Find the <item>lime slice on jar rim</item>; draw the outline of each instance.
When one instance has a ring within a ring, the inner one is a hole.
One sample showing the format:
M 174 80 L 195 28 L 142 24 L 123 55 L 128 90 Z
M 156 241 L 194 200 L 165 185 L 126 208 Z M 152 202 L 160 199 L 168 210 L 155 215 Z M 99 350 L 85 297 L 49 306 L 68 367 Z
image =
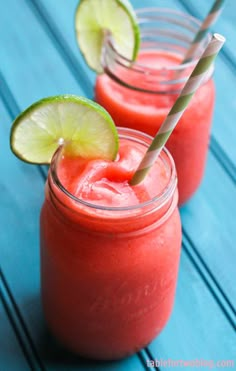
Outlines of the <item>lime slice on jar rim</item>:
M 96 103 L 86 98 L 72 95 L 63 95 L 45 98 L 33 104 L 19 115 L 13 123 L 10 136 L 10 143 L 11 149 L 17 157 L 26 162 L 36 164 L 50 164 L 53 155 L 60 145 L 64 145 L 64 154 L 70 156 L 77 156 L 86 159 L 98 159 L 115 160 L 118 150 L 118 134 L 114 123 L 111 117 L 106 110 Z
M 136 59 L 140 43 L 140 33 L 137 18 L 134 10 L 128 0 L 81 0 L 76 10 L 75 17 L 75 26 L 77 42 L 84 57 L 89 67 L 98 73 L 102 73 L 103 69 L 101 63 L 101 58 L 104 39 L 104 33 L 109 32 L 112 36 L 114 46 L 117 52 L 124 57 L 132 61 Z

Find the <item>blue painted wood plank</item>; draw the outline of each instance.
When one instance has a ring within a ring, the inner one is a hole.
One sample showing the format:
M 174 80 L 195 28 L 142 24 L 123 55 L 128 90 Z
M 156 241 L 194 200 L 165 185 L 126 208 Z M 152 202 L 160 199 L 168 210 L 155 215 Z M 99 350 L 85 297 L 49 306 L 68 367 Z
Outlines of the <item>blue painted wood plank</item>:
M 26 1 L 39 23 L 44 29 L 48 36 L 52 41 L 62 58 L 66 63 L 75 79 L 82 88 L 87 97 L 93 98 L 93 89 L 91 84 L 91 80 L 95 79 L 95 73 L 90 70 L 88 75 L 88 70 L 87 65 L 82 57 L 82 56 L 77 46 L 77 51 L 80 57 L 80 64 L 76 56 L 71 50 L 69 45 L 64 35 L 64 29 L 62 33 L 60 30 L 61 29 L 60 25 L 54 22 L 54 14 L 50 15 L 45 9 L 42 3 L 34 0 L 26 0 Z M 57 36 L 59 33 L 62 35 L 59 39 Z
M 215 201 L 219 201 L 219 197 L 217 196 L 218 190 L 220 195 L 224 194 L 224 200 L 228 199 L 227 200 L 226 204 L 223 204 L 224 213 L 227 208 L 228 203 L 232 198 L 227 196 L 224 192 L 226 188 L 222 183 L 220 189 L 215 191 L 215 195 L 212 197 L 210 197 L 210 206 L 209 207 L 210 211 L 206 216 L 207 220 L 209 213 L 213 215 L 214 217 L 209 219 L 208 224 L 212 223 L 219 233 L 219 234 L 223 240 L 225 235 L 221 236 L 222 225 L 221 221 L 221 217 L 222 213 L 215 217 L 214 209 Z M 76 48 L 74 40 L 73 30 L 70 24 L 72 18 L 70 13 L 61 7 L 57 7 L 57 13 L 56 19 L 60 19 L 60 24 L 65 25 L 64 32 L 66 29 L 66 36 L 72 50 L 75 48 L 76 53 Z M 222 284 L 223 281 L 223 287 L 225 288 L 224 282 L 227 282 L 226 286 L 228 295 L 233 294 L 232 297 L 235 298 L 235 291 L 233 285 L 232 274 L 234 274 L 234 268 L 232 265 L 229 270 L 231 272 L 227 275 L 226 269 L 224 272 L 219 278 L 219 280 Z M 211 265 L 211 261 L 212 257 L 209 251 L 207 251 L 207 254 L 204 254 L 205 247 L 211 242 L 211 235 L 208 235 L 208 239 L 201 244 L 201 246 L 197 245 L 198 248 L 201 247 L 200 251 L 203 253 L 204 258 L 208 258 L 207 261 L 210 265 L 213 271 L 221 272 L 223 270 L 219 266 L 220 259 L 215 259 L 213 265 Z M 218 178 L 218 174 L 222 175 L 222 169 L 217 169 L 220 171 L 215 173 L 215 168 L 219 167 L 217 163 L 214 158 L 210 156 L 209 164 L 207 169 L 208 171 L 205 180 L 204 184 L 210 179 Z M 217 123 L 221 124 L 224 119 L 224 110 L 222 110 L 224 102 L 220 101 L 221 105 L 217 105 L 216 117 L 218 117 Z M 226 67 L 222 61 L 220 61 L 221 65 L 221 72 L 224 67 L 224 74 L 226 71 L 227 77 L 227 84 L 229 83 L 233 85 L 234 81 L 232 80 L 232 76 L 231 71 L 226 70 Z M 199 208 L 201 212 L 201 204 L 205 205 L 206 201 L 206 198 L 204 195 L 204 191 L 198 192 L 197 196 Z M 170 346 L 170 340 L 171 336 L 167 337 L 167 338 L 164 342 L 164 346 L 169 352 Z M 229 139 L 233 138 L 232 132 L 230 131 L 232 124 L 226 127 L 229 128 L 229 133 L 226 134 Z M 219 245 L 221 258 L 224 256 L 225 252 L 222 245 Z M 197 217 L 201 217 L 202 225 L 203 227 L 205 218 L 202 218 L 202 213 L 197 212 Z M 208 196 L 212 194 L 212 183 L 208 188 Z M 233 190 L 231 181 L 228 178 L 227 180 L 230 184 L 229 188 L 231 192 Z M 159 349 L 151 347 L 152 350 L 156 349 L 154 354 L 159 354 Z M 217 86 L 222 83 L 223 79 L 221 74 L 219 84 L 217 81 Z M 196 348 L 199 341 L 199 337 L 195 337 L 196 339 Z M 232 236 L 233 231 L 232 226 L 229 226 L 231 231 L 230 235 Z M 191 229 L 194 225 L 190 219 L 191 226 L 187 225 Z M 233 242 L 232 237 L 230 241 L 232 251 Z M 216 226 L 214 220 L 218 218 L 217 227 Z M 93 81 L 94 76 L 89 73 L 91 77 L 91 81 Z M 230 348 L 229 347 L 232 356 L 234 349 Z M 48 6 L 54 2 L 52 1 L 47 2 Z M 185 356 L 189 357 L 188 351 L 186 351 Z M 231 139 L 231 145 L 234 149 L 233 141 Z M 215 359 L 218 353 L 214 353 L 214 357 Z M 189 321 L 188 325 L 190 328 L 191 321 Z M 223 149 L 225 146 L 225 141 L 223 144 Z M 197 354 L 201 357 L 201 353 L 201 352 Z M 230 210 L 234 211 L 233 206 Z M 193 351 L 192 353 L 193 357 L 195 354 Z M 169 6 L 166 3 L 165 1 L 165 6 Z M 227 277 L 222 278 L 225 274 Z M 199 197 L 201 201 L 199 205 Z M 223 174 L 224 179 L 226 174 Z M 234 108 L 230 106 L 231 110 Z M 221 132 L 219 136 L 221 139 Z M 178 321 L 178 314 L 176 317 Z M 216 130 L 214 126 L 214 132 Z M 215 189 L 215 183 L 213 188 Z M 224 318 L 222 314 L 222 320 Z M 178 355 L 178 349 L 176 354 Z M 228 258 L 230 255 L 229 251 Z M 216 268 L 215 265 L 218 265 Z M 208 198 L 207 202 L 209 202 Z M 207 324 L 207 320 L 205 323 Z
M 2 283 L 0 279 L 0 370 L 5 371 L 26 371 L 31 369 L 22 350 L 19 344 L 17 337 L 9 320 L 6 310 L 4 306 L 4 301 L 1 295 L 1 285 Z
M 0 244 L 1 246 L 8 245 L 8 249 L 4 252 L 0 251 L 0 258 L 4 265 L 5 271 L 31 333 L 38 350 L 46 358 L 51 370 L 74 369 L 79 366 L 83 370 L 105 370 L 101 364 L 97 365 L 86 362 L 79 363 L 75 357 L 71 358 L 59 349 L 53 346 L 49 337 L 45 332 L 38 294 L 39 287 L 38 280 L 38 253 L 35 243 L 37 232 L 37 215 L 41 200 L 33 202 L 38 193 L 42 195 L 42 183 L 34 173 L 35 167 L 28 165 L 22 164 L 10 154 L 7 148 L 6 137 L 1 131 L 2 142 L 0 145 L 6 155 L 3 163 L 8 165 L 4 171 L 0 169 L 8 186 L 10 182 L 8 178 L 14 176 L 15 183 L 6 187 L 11 195 L 15 194 L 16 181 L 20 190 L 24 184 L 25 193 L 21 193 L 21 199 L 17 203 L 17 207 L 9 204 L 0 223 L 5 227 L 4 220 L 11 220 L 11 230 L 7 234 L 9 239 Z M 198 355 L 192 347 L 186 347 L 185 339 L 176 343 L 172 341 L 173 333 L 181 335 L 187 331 L 189 337 L 194 334 L 195 340 L 194 347 L 197 347 L 199 340 L 198 334 L 199 328 L 195 329 L 193 325 L 201 321 L 200 327 L 208 325 L 209 317 L 213 309 L 215 316 L 211 322 L 210 333 L 217 337 L 219 333 L 227 333 L 227 342 L 216 342 L 221 350 L 226 348 L 225 358 L 230 356 L 234 348 L 231 343 L 232 339 L 230 327 L 201 280 L 184 254 L 181 264 L 179 285 L 181 294 L 177 295 L 176 303 L 178 310 L 176 315 L 176 305 L 174 312 L 175 320 L 170 323 L 159 339 L 154 342 L 151 346 L 154 356 L 159 358 L 172 357 L 176 359 L 184 357 L 189 358 Z M 210 353 L 202 353 L 208 357 L 218 358 L 218 348 L 215 346 L 215 354 L 211 348 L 212 336 L 208 336 L 208 341 L 203 342 L 206 349 L 211 349 Z M 18 275 L 13 274 L 16 264 L 28 267 L 24 271 L 19 282 Z M 116 368 L 119 364 L 106 364 L 107 370 Z M 9 125 L 9 119 L 1 111 L 1 118 Z M 11 235 L 18 235 L 18 241 L 9 241 Z M 32 181 L 36 176 L 37 180 L 37 186 L 31 187 Z M 34 231 L 30 239 L 30 227 L 33 223 Z M 130 363 L 125 369 L 131 369 L 134 364 Z M 9 217 L 9 213 L 14 214 L 15 221 Z M 30 172 L 31 176 L 26 180 L 26 174 Z M 24 212 L 29 209 L 29 216 Z M 13 258 L 9 260 L 9 252 Z M 11 167 L 11 176 L 8 172 Z M 190 319 L 188 312 L 192 313 Z M 24 214 L 24 221 L 21 220 Z M 8 128 L 4 128 L 7 133 Z M 184 348 L 185 352 L 181 353 Z M 20 254 L 16 253 L 20 250 Z
M 196 271 L 192 266 L 188 258 L 186 260 L 186 253 L 182 252 L 176 299 L 173 313 L 169 322 L 160 336 L 152 342 L 149 347 L 154 357 L 165 360 L 171 359 L 174 360 L 214 360 L 215 362 L 219 360 L 234 360 L 236 366 L 235 354 L 236 354 L 235 329 L 226 321 L 223 313 L 219 311 L 219 308 Z M 186 370 L 186 367 L 180 367 L 179 370 Z
M 235 228 L 236 192 L 235 185 L 230 178 L 226 177 L 223 171 L 211 153 L 209 153 L 205 177 L 202 186 L 196 194 L 181 211 L 183 225 L 195 247 L 204 259 L 210 268 L 216 275 L 218 281 L 236 309 L 236 288 L 235 284 L 236 280 L 235 261 L 236 261 L 235 248 L 236 241 Z
M 215 78 L 217 93 L 216 106 L 214 118 L 213 134 L 215 138 L 221 146 L 226 154 L 236 166 L 236 148 L 234 144 L 234 138 L 236 135 L 236 128 L 234 124 L 234 118 L 236 114 L 235 102 L 234 95 L 232 94 L 236 81 L 236 77 L 232 70 L 227 68 L 228 65 L 221 54 L 216 63 L 216 69 Z M 38 9 L 39 13 L 49 20 L 53 24 L 52 28 L 55 30 L 54 34 L 58 38 L 59 33 L 62 37 L 64 42 L 69 49 L 75 64 L 77 60 L 83 70 L 88 75 L 91 82 L 94 83 L 95 76 L 86 65 L 76 44 L 74 32 L 74 13 L 79 0 L 72 0 L 69 2 L 60 2 L 60 5 L 54 0 L 34 0 L 29 2 L 35 11 Z M 154 0 L 148 0 L 145 4 L 146 7 L 152 6 L 167 7 L 174 9 L 178 9 L 186 12 L 186 10 L 178 0 L 159 0 L 158 3 Z M 142 0 L 133 0 L 131 1 L 135 8 L 145 7 Z M 40 1 L 44 5 L 40 7 Z M 226 116 L 225 112 L 227 112 L 227 121 Z
M 21 107 L 25 107 L 23 106 L 29 103 L 24 103 L 26 102 L 28 98 L 24 98 L 29 96 L 24 92 L 21 86 L 21 90 L 18 86 L 17 95 L 17 99 L 19 99 L 21 103 Z M 34 314 L 30 314 L 31 320 L 30 320 L 31 325 L 33 322 L 34 326 L 30 325 L 30 329 L 35 328 L 38 322 L 42 324 L 42 322 L 38 321 L 41 311 L 42 310 L 38 310 L 38 315 L 34 316 Z M 57 365 L 55 362 L 55 358 L 58 357 L 61 351 L 59 350 L 55 350 L 55 354 L 50 356 L 50 355 L 46 356 L 50 358 L 49 363 L 51 363 L 53 365 L 54 369 L 57 369 Z M 38 87 L 32 79 L 32 81 L 32 95 L 36 95 L 38 94 L 37 91 Z M 167 337 L 166 343 L 163 343 L 167 350 L 170 345 L 173 347 L 176 345 L 174 344 L 171 345 L 171 335 L 168 339 Z M 30 303 L 31 308 L 35 309 L 39 304 L 38 298 L 35 298 L 37 299 L 31 301 L 31 305 Z M 214 321 L 214 325 L 211 330 L 213 332 L 217 332 L 218 324 L 218 323 Z M 63 368 L 67 367 L 67 363 L 71 363 L 70 362 L 64 354 L 63 357 L 65 359 Z M 64 87 L 62 86 L 67 86 L 63 84 L 65 84 L 66 79 L 62 78 L 64 79 L 60 78 L 60 80 L 61 86 L 62 89 Z M 44 81 L 43 86 L 43 87 L 38 88 L 41 89 L 42 93 L 44 92 L 44 89 L 47 89 L 47 85 Z M 45 345 L 46 342 L 44 340 L 44 334 L 41 334 L 41 338 L 39 335 L 40 340 L 39 343 L 43 341 Z M 76 361 L 75 359 L 75 361 L 71 361 L 72 365 L 71 364 L 72 370 L 74 366 L 75 368 Z M 86 364 L 85 368 L 86 367 L 92 367 L 91 369 L 94 369 L 93 366 Z M 188 281 L 188 276 L 186 272 L 185 276 L 185 280 Z M 63 74 L 64 72 L 64 66 L 61 73 L 61 76 L 64 76 Z M 43 59 L 44 58 L 45 58 L 45 62 L 47 57 L 46 53 L 45 52 Z M 35 33 L 39 32 L 36 26 L 32 27 L 37 29 L 36 30 Z M 32 77 L 30 72 L 28 77 L 31 79 L 33 78 Z M 199 301 L 201 297 L 200 292 L 198 293 L 199 297 Z M 42 346 L 39 344 L 39 348 L 41 349 L 42 352 Z M 28 205 L 27 201 L 26 204 L 29 208 L 30 202 Z M 23 208 L 22 206 L 21 213 L 23 213 Z M 15 282 L 12 286 L 12 287 L 17 284 Z M 57 69 L 60 71 L 61 66 Z M 209 304 L 210 307 L 210 304 L 207 300 L 207 305 Z M 26 33 L 24 37 L 28 37 Z M 188 322 L 186 326 L 190 326 Z M 24 305 L 20 304 L 22 305 L 22 308 L 24 308 Z M 12 266 L 11 269 L 10 268 L 9 273 L 12 269 Z M 189 309 L 187 306 L 186 311 Z M 157 352 L 157 350 L 155 354 L 159 354 Z M 58 75 L 56 76 L 59 76 L 59 73 L 57 72 Z M 54 89 L 53 86 L 52 84 L 52 89 Z M 21 296 L 22 295 L 19 295 L 19 299 Z M 9 264 L 8 262 L 4 264 Z M 32 271 L 30 272 L 33 274 L 34 274 Z M 227 326 L 225 330 L 227 331 Z M 64 65 L 64 62 L 61 63 Z M 30 315 L 27 312 L 28 316 Z M 32 49 L 31 47 L 31 51 L 32 53 Z M 33 218 L 32 214 L 31 217 L 32 218 Z M 58 66 L 54 67 L 57 68 L 57 67 Z M 218 312 L 221 313 L 221 312 L 222 311 Z M 216 327 L 216 328 L 214 327 L 215 325 Z M 56 56 L 55 59 L 56 61 Z M 27 284 L 26 287 L 27 289 Z M 169 346 L 168 344 L 169 341 Z M 23 98 L 22 96 L 23 94 Z M 56 357 L 55 355 L 56 353 Z M 53 359 L 54 357 L 54 361 Z
M 44 6 L 40 6 L 39 1 L 30 1 L 29 3 L 35 14 L 37 14 L 42 23 L 47 29 L 50 35 L 53 33 L 54 42 L 58 43 L 59 42 L 54 40 L 61 40 L 60 44 L 64 45 L 63 49 L 67 51 L 71 57 L 69 65 L 73 69 L 80 64 L 82 69 L 88 76 L 89 79 L 93 84 L 95 76 L 87 67 L 79 51 L 75 41 L 73 21 L 74 17 L 74 12 L 77 4 L 77 0 L 73 0 L 73 7 L 70 1 L 70 8 L 67 3 L 61 3 L 60 6 L 55 6 L 55 0 L 45 1 Z M 216 65 L 218 71 L 224 71 L 224 73 L 216 73 L 216 81 L 217 91 L 220 91 L 220 95 L 217 99 L 216 104 L 215 116 L 213 132 L 217 140 L 228 157 L 232 159 L 232 162 L 236 163 L 236 149 L 234 145 L 235 127 L 234 123 L 235 107 L 231 92 L 235 84 L 235 78 L 231 70 L 226 69 L 225 65 L 220 58 Z M 178 3 L 174 1 L 169 0 L 167 1 L 160 1 L 157 6 L 163 6 L 177 8 Z M 137 7 L 143 6 L 142 2 L 136 0 L 132 2 Z M 227 117 L 227 125 L 225 125 L 225 107 L 230 114 Z M 212 149 L 217 152 L 216 146 L 212 142 Z M 230 173 L 234 175 L 235 167 L 231 170 L 230 165 Z M 155 1 L 149 0 L 150 5 L 155 5 Z M 222 86 L 226 86 L 227 82 L 227 89 L 222 89 Z M 43 9 L 47 6 L 48 12 Z M 61 30 L 61 25 L 63 25 L 63 33 Z M 222 161 L 224 156 L 221 153 Z M 60 33 L 61 37 L 57 37 Z
M 202 207 L 192 209 L 191 203 L 184 209 L 183 216 L 184 224 L 186 219 L 184 216 L 189 214 L 194 213 L 196 219 L 202 220 L 202 227 L 207 219 L 207 225 L 211 224 L 218 231 L 219 247 L 220 257 L 215 255 L 210 254 L 207 248 L 211 242 L 211 235 L 204 234 L 200 244 L 196 237 L 196 230 L 194 218 L 188 220 L 186 226 L 187 231 L 193 240 L 194 245 L 198 248 L 206 262 L 217 277 L 220 283 L 224 288 L 228 296 L 231 297 L 233 302 L 236 300 L 235 289 L 230 278 L 231 278 L 234 272 L 234 268 L 230 263 L 232 254 L 236 259 L 236 254 L 232 248 L 234 241 L 232 238 L 233 234 L 233 227 L 230 223 L 222 229 L 222 221 L 221 217 L 222 213 L 233 214 L 234 210 L 234 206 L 231 201 L 234 190 L 233 184 L 229 178 L 223 173 L 216 160 L 210 155 L 210 161 L 208 165 L 204 183 L 196 196 L 198 205 L 206 205 L 207 200 L 208 213 L 202 215 L 201 211 Z M 40 17 L 44 17 L 50 24 L 50 17 L 54 17 L 53 21 L 57 26 L 53 26 L 55 30 L 60 25 L 63 29 L 63 39 L 69 44 L 70 52 L 78 55 L 78 64 L 82 63 L 83 69 L 87 69 L 78 52 L 74 36 L 73 21 L 73 15 L 77 4 L 77 0 L 70 1 L 70 6 L 66 3 L 60 3 L 60 6 L 55 7 L 55 0 L 44 0 L 44 6 L 40 8 Z M 221 59 L 217 63 L 216 83 L 218 87 L 224 79 L 228 87 L 232 90 L 234 83 L 230 72 Z M 224 109 L 225 101 L 220 99 L 216 104 L 216 112 L 214 130 L 218 132 L 217 137 L 222 138 L 221 133 L 225 117 L 225 113 Z M 230 147 L 235 148 L 234 143 L 234 137 L 231 128 L 235 132 L 234 117 L 232 114 L 228 116 L 229 125 L 225 126 L 226 137 L 230 139 Z M 225 256 L 225 250 L 220 242 L 226 234 L 230 236 L 230 247 Z M 161 6 L 165 5 L 173 8 L 177 8 L 177 1 L 160 1 L 158 5 Z M 215 213 L 215 205 L 219 204 L 219 195 L 223 195 L 224 202 L 220 213 Z M 229 268 L 222 273 L 221 261 L 224 255 L 226 261 L 229 260 Z M 225 176 L 225 181 L 229 187 L 227 193 L 225 185 L 223 182 L 215 184 L 215 179 L 221 178 Z M 94 74 L 91 74 L 87 67 L 88 75 L 92 84 L 94 79 Z M 133 4 L 139 6 L 143 6 L 142 2 L 134 0 Z M 228 111 L 232 113 L 234 109 L 232 102 Z M 56 38 L 61 31 L 56 30 Z M 227 96 L 227 89 L 224 89 L 225 93 Z M 226 144 L 224 136 L 224 149 Z M 154 4 L 153 0 L 148 3 Z M 208 198 L 206 200 L 206 193 Z
M 1 7 L 0 37 L 1 69 L 11 88 L 17 96 L 18 101 L 22 108 L 43 97 L 51 95 L 68 93 L 85 95 L 79 84 L 68 69 L 65 62 L 60 56 L 56 48 L 51 42 L 44 30 L 40 26 L 25 2 L 20 2 L 16 0 L 9 0 L 6 7 Z M 17 20 L 12 23 L 12 19 Z
M 6 155 L 3 164 L 7 165 L 5 172 L 0 168 L 1 172 L 9 185 L 9 177 L 13 177 L 9 173 L 10 167 L 14 178 L 14 185 L 6 187 L 11 195 L 15 195 L 15 182 L 21 190 L 23 183 L 26 194 L 21 194 L 23 205 L 14 206 L 9 204 L 4 215 L 4 219 L 0 221 L 5 229 L 4 220 L 11 220 L 12 231 L 8 231 L 7 249 L 4 254 L 0 251 L 0 258 L 4 265 L 5 271 L 27 322 L 39 352 L 43 352 L 51 369 L 59 370 L 58 361 L 62 369 L 75 369 L 78 365 L 78 360 L 70 357 L 56 347 L 52 347 L 50 339 L 45 333 L 38 294 L 38 253 L 35 243 L 37 231 L 37 215 L 41 200 L 35 204 L 34 200 L 37 194 L 42 194 L 42 183 L 37 181 L 38 186 L 31 187 L 33 178 L 39 176 L 34 174 L 35 167 L 19 163 L 11 154 L 7 153 L 6 135 L 1 132 L 2 143 L 0 144 Z M 207 327 L 209 320 L 209 311 L 213 310 L 215 314 L 213 321 L 211 316 L 210 334 L 214 334 L 221 350 L 226 345 L 227 352 L 224 357 L 231 357 L 231 350 L 235 351 L 231 343 L 232 339 L 228 324 L 222 317 L 222 313 L 214 303 L 209 293 L 194 269 L 189 263 L 189 260 L 184 257 L 181 264 L 179 285 L 181 294 L 177 295 L 176 304 L 179 309 L 176 315 L 176 306 L 174 312 L 174 326 L 172 320 L 157 342 L 155 341 L 151 346 L 154 355 L 159 358 L 172 357 L 176 359 L 185 357 L 189 359 L 193 354 L 196 358 L 196 354 L 184 341 L 172 342 L 173 334 L 181 335 L 189 330 L 188 336 L 195 336 L 195 348 L 200 340 L 197 335 L 199 328 L 195 331 L 194 324 L 200 322 L 199 326 L 201 330 L 204 322 Z M 84 370 L 99 370 L 98 366 L 89 362 L 81 362 L 80 367 Z M 12 274 L 16 265 L 28 267 L 22 273 L 20 282 L 17 275 Z M 227 333 L 227 342 L 219 342 L 218 334 Z M 208 341 L 203 343 L 206 349 L 211 349 L 212 336 L 208 336 Z M 1 112 L 1 119 L 9 125 L 9 119 L 6 114 Z M 10 243 L 9 238 L 13 235 L 17 235 L 19 240 Z M 106 365 L 107 369 L 113 369 L 119 365 L 115 363 Z M 215 353 L 210 352 L 208 356 L 218 357 L 218 350 L 216 346 Z M 15 214 L 15 221 L 9 217 L 9 209 L 11 214 Z M 33 224 L 34 231 L 31 238 L 30 228 Z M 29 215 L 25 214 L 25 210 L 30 210 Z M 31 173 L 31 177 L 26 177 L 27 173 Z M 126 369 L 132 369 L 130 364 Z M 9 253 L 13 257 L 9 260 Z M 44 349 L 48 347 L 49 353 Z M 1 246 L 6 245 L 1 241 Z M 188 313 L 192 313 L 190 319 Z M 24 221 L 21 220 L 24 214 Z M 182 354 L 182 349 L 186 350 Z M 190 303 L 193 307 L 189 308 Z M 6 133 L 9 130 L 5 128 Z

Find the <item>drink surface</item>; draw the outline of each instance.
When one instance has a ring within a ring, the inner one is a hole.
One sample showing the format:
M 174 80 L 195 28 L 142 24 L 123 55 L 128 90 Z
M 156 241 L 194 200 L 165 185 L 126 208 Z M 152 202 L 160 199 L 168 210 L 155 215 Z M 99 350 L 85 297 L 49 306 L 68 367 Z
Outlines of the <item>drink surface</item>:
M 130 186 L 129 182 L 142 159 L 146 149 L 140 144 L 136 143 L 131 146 L 128 140 L 122 139 L 120 142 L 119 152 L 116 161 L 111 161 L 99 160 L 87 161 L 82 159 L 71 157 L 63 157 L 59 164 L 58 175 L 61 182 L 67 190 L 79 199 L 95 205 L 114 207 L 123 207 L 132 206 L 144 203 L 159 195 L 168 184 L 170 175 L 160 159 L 158 159 L 149 173 L 141 183 L 134 187 Z
M 113 118 L 117 126 L 121 126 L 128 127 L 145 132 L 150 135 L 155 136 L 158 130 L 178 96 L 178 93 L 173 93 L 171 85 L 165 84 L 164 93 L 162 87 L 162 83 L 174 78 L 175 71 L 167 69 L 180 64 L 181 58 L 179 55 L 164 51 L 153 50 L 145 51 L 140 51 L 138 58 L 138 63 L 143 66 L 144 70 L 150 68 L 154 69 L 163 68 L 162 72 L 158 71 L 158 80 L 155 84 L 160 92 L 156 93 L 141 92 L 134 89 L 126 87 L 104 74 L 97 77 L 95 88 L 95 98 L 97 102 L 106 108 Z M 200 183 L 204 172 L 212 117 L 214 104 L 214 85 L 212 79 L 206 82 L 198 89 L 167 143 L 167 147 L 175 160 L 178 178 L 179 198 L 179 203 L 182 204 L 188 200 L 196 190 Z M 132 73 L 132 69 L 121 70 L 119 78 L 125 82 L 132 86 L 137 86 L 147 88 L 149 82 L 152 90 L 154 85 L 151 76 L 149 81 L 148 74 L 142 74 Z M 173 88 L 181 88 L 179 85 Z
M 51 169 L 46 190 L 46 199 L 41 212 L 41 283 L 44 312 L 48 325 L 52 332 L 66 347 L 83 356 L 98 359 L 118 359 L 135 352 L 150 342 L 164 327 L 171 313 L 175 293 L 181 242 L 181 232 L 180 219 L 177 207 L 177 193 L 172 194 L 161 204 L 152 203 L 144 207 L 140 205 L 161 193 L 170 183 L 170 167 L 167 156 L 158 160 L 149 175 L 141 185 L 129 187 L 128 182 L 147 147 L 142 144 L 121 138 L 118 158 L 113 162 L 97 160 L 87 162 L 73 158 L 62 158 L 58 166 L 58 175 L 61 182 L 68 191 L 95 207 L 90 207 L 69 197 L 57 187 L 52 178 Z M 127 206 L 128 210 L 120 210 L 120 206 Z M 103 209 L 107 207 L 113 206 L 113 210 Z

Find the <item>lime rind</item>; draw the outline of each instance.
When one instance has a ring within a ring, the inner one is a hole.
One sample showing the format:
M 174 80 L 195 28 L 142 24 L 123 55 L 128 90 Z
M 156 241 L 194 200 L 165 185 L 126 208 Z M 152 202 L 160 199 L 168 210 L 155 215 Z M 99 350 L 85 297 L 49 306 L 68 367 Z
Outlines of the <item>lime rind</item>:
M 101 63 L 101 57 L 105 31 L 109 31 L 111 33 L 115 48 L 119 54 L 132 61 L 136 59 L 138 53 L 140 42 L 140 33 L 136 14 L 129 1 L 125 0 L 81 0 L 75 12 L 75 20 L 76 38 L 82 54 L 86 61 L 89 67 L 98 73 L 102 73 L 103 69 Z
M 111 117 L 106 110 L 96 103 L 86 98 L 69 95 L 58 96 L 45 98 L 33 104 L 19 115 L 13 123 L 10 138 L 10 143 L 11 149 L 17 157 L 26 162 L 36 164 L 50 164 L 53 155 L 59 146 L 64 142 L 65 152 L 68 156 L 77 156 L 89 159 L 100 158 L 110 160 L 114 160 L 117 154 L 118 148 L 118 134 L 114 123 Z
M 118 0 L 120 4 L 124 9 L 128 9 L 129 12 L 130 20 L 133 26 L 134 38 L 135 42 L 133 48 L 133 53 L 131 59 L 131 61 L 135 61 L 138 55 L 138 53 L 140 46 L 141 41 L 140 30 L 138 22 L 137 16 L 131 4 L 128 0 Z

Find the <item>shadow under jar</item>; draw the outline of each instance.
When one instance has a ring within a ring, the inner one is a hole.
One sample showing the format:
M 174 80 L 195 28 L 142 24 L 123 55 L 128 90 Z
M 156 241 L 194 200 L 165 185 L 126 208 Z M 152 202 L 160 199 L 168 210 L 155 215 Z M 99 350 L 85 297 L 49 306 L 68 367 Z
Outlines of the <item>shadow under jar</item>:
M 164 149 L 140 188 L 135 188 L 138 195 L 145 193 L 146 202 L 126 206 L 118 205 L 103 206 L 77 197 L 71 191 L 70 186 L 74 182 L 73 173 L 78 174 L 76 167 L 63 165 L 63 161 L 68 161 L 57 151 L 50 168 L 46 188 L 46 197 L 41 213 L 41 292 L 45 317 L 51 331 L 59 341 L 72 351 L 84 357 L 104 360 L 119 359 L 135 352 L 149 343 L 164 327 L 172 310 L 176 286 L 181 243 L 181 225 L 177 205 L 178 201 L 177 182 L 174 162 L 169 152 Z M 145 152 L 152 139 L 146 134 L 122 127 L 119 131 L 120 141 L 120 148 L 117 160 L 108 164 L 107 171 L 111 173 L 112 168 L 113 189 L 119 187 L 120 177 L 126 177 L 133 156 L 140 152 Z M 97 162 L 92 175 L 96 177 L 95 188 L 99 182 Z M 151 198 L 146 196 L 151 190 L 158 190 Z M 118 194 L 121 201 L 124 195 L 127 202 L 125 194 Z M 118 171 L 114 172 L 114 167 L 121 170 L 118 177 Z M 157 173 L 160 182 L 157 186 Z M 84 180 L 82 186 L 87 187 Z M 104 173 L 101 178 L 104 183 Z M 64 185 L 69 180 L 68 186 Z
M 117 125 L 143 131 L 152 136 L 156 134 L 158 130 L 178 96 L 183 86 L 187 80 L 204 48 L 210 40 L 210 34 L 207 35 L 197 54 L 186 63 L 180 65 L 200 25 L 198 20 L 184 13 L 167 9 L 150 8 L 138 10 L 137 14 L 141 32 L 141 47 L 136 62 L 131 62 L 117 53 L 109 35 L 105 39 L 102 62 L 105 73 L 97 77 L 95 87 L 95 100 L 108 110 Z M 197 91 L 167 143 L 167 147 L 170 151 L 175 161 L 178 177 L 179 199 L 179 205 L 183 204 L 194 194 L 201 182 L 204 172 L 214 105 L 215 95 L 214 83 L 211 77 L 213 72 L 213 67 L 208 76 Z

